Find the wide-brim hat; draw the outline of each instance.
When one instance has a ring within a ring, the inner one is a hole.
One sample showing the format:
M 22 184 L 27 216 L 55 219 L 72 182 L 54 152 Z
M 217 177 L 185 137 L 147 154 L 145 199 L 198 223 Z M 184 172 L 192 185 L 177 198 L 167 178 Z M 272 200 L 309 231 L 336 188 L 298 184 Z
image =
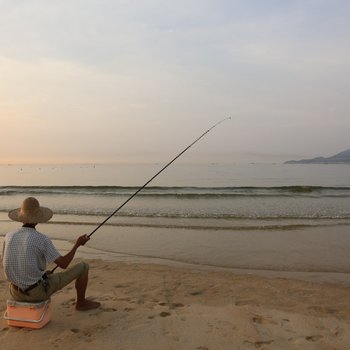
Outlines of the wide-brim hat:
M 23 202 L 21 208 L 19 208 L 12 210 L 8 213 L 8 217 L 12 220 L 30 224 L 39 223 L 43 223 L 48 221 L 52 218 L 53 214 L 52 210 L 48 208 L 40 206 L 39 202 L 36 198 L 32 197 L 27 197 Z

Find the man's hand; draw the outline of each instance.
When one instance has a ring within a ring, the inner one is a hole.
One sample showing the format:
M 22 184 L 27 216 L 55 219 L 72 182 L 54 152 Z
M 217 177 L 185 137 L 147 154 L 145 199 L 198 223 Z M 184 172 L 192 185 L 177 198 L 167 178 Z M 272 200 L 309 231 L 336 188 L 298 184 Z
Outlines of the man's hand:
M 85 245 L 87 241 L 88 242 L 90 239 L 91 238 L 87 235 L 85 234 L 79 237 L 78 238 L 76 242 L 76 245 L 77 247 Z
M 66 269 L 74 257 L 75 253 L 77 250 L 79 246 L 81 246 L 85 245 L 86 242 L 90 240 L 90 238 L 87 234 L 80 236 L 76 241 L 73 247 L 70 252 L 68 252 L 65 256 L 61 256 L 55 260 L 55 263 L 60 267 L 64 269 Z

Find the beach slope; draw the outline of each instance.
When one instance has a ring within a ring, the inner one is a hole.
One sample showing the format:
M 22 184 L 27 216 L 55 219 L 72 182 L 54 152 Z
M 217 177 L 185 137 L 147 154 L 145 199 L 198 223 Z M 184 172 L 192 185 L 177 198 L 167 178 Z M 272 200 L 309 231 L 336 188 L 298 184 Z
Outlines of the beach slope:
M 267 278 L 244 274 L 234 274 L 229 271 L 208 271 L 191 268 L 164 266 L 153 264 L 125 263 L 112 261 L 90 260 L 90 271 L 89 294 L 102 303 L 101 309 L 78 313 L 74 308 L 75 293 L 73 284 L 56 294 L 52 299 L 52 321 L 42 330 L 32 330 L 8 327 L 4 320 L 0 321 L 0 340 L 1 348 L 8 349 L 29 348 L 38 350 L 51 349 L 73 349 L 77 350 L 108 349 L 179 349 L 183 350 L 254 349 L 350 349 L 350 289 L 341 285 L 309 282 L 283 278 Z M 6 282 L 2 277 L 0 284 L 0 305 L 4 312 L 8 296 Z

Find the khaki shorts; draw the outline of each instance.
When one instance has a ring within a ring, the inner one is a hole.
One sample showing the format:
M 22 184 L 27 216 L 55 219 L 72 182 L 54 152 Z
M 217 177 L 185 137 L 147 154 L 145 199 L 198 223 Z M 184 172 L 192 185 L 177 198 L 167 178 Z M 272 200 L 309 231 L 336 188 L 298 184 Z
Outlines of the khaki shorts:
M 38 302 L 43 301 L 49 299 L 52 294 L 61 289 L 70 283 L 78 278 L 87 274 L 89 269 L 89 265 L 85 262 L 81 262 L 62 272 L 50 274 L 49 273 L 46 280 L 47 284 L 47 288 L 44 287 L 43 282 L 36 287 L 26 293 L 23 293 L 17 290 L 10 285 L 10 292 L 13 299 L 17 301 L 30 302 Z

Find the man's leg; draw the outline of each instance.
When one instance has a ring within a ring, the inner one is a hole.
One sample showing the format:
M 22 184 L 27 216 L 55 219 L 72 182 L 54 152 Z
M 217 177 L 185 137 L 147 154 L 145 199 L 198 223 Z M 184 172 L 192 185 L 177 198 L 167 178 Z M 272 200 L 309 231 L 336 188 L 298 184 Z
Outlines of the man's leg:
M 61 289 L 70 283 L 75 280 L 75 285 L 77 296 L 76 309 L 83 311 L 100 307 L 100 303 L 87 300 L 85 297 L 88 281 L 88 277 L 89 265 L 84 262 L 76 264 L 73 266 L 62 272 L 48 275 L 47 280 L 48 283 L 45 287 L 42 283 L 27 293 L 24 294 L 10 286 L 10 292 L 14 300 L 18 301 L 37 302 L 46 300 L 50 298 L 52 294 Z
M 70 268 L 65 271 L 50 275 L 49 276 L 49 285 L 48 292 L 50 295 L 66 286 L 74 280 L 75 280 L 75 285 L 77 296 L 76 309 L 82 311 L 97 308 L 100 306 L 100 303 L 91 301 L 85 298 L 88 281 L 89 264 L 82 262 L 76 264 Z
M 85 271 L 87 272 L 80 276 L 76 279 L 75 285 L 77 296 L 76 309 L 81 311 L 93 309 L 100 307 L 100 303 L 85 299 L 85 295 L 86 291 L 88 282 L 88 270 Z

